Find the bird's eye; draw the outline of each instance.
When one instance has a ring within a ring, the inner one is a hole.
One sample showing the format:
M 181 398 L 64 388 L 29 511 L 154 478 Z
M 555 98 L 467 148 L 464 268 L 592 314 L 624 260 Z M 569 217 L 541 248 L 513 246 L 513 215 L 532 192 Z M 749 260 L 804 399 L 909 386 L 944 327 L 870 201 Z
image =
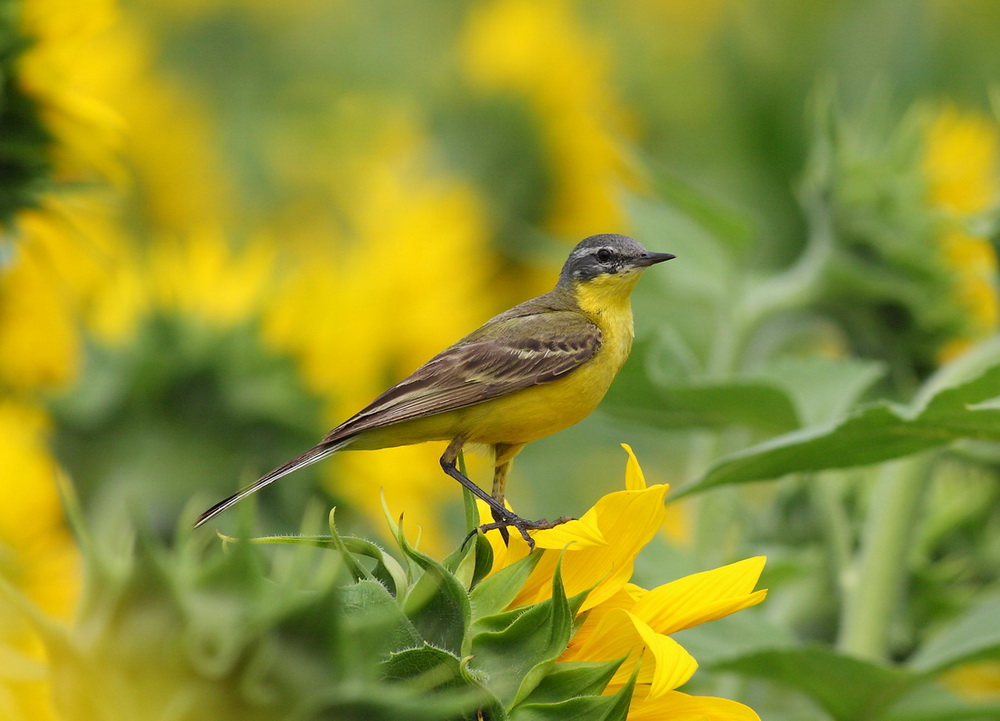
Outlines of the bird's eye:
M 607 263 L 613 258 L 613 253 L 609 249 L 605 248 L 602 248 L 597 251 L 596 256 L 600 263 Z

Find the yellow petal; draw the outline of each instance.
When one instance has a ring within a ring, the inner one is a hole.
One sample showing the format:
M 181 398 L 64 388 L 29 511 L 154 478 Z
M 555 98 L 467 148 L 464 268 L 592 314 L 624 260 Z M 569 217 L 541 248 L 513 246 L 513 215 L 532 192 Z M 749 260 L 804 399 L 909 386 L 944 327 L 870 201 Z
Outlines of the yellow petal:
M 760 721 L 759 716 L 750 708 L 737 702 L 726 699 L 704 696 L 694 696 L 675 691 L 670 691 L 658 697 L 642 697 L 638 693 L 633 697 L 628 714 L 628 721 L 663 721 L 663 719 L 673 719 L 689 721 Z
M 642 658 L 643 671 L 648 671 L 652 665 L 652 678 L 647 698 L 654 699 L 671 691 L 688 681 L 697 668 L 697 662 L 682 646 L 668 636 L 657 633 L 646 623 L 630 612 L 629 617 L 647 649 Z
M 622 491 L 609 494 L 600 499 L 584 516 L 580 521 L 596 524 L 606 541 L 604 544 L 583 548 L 576 552 L 563 554 L 562 575 L 567 594 L 571 596 L 590 589 L 589 594 L 581 609 L 587 610 L 602 603 L 620 591 L 631 578 L 635 556 L 651 539 L 661 526 L 665 512 L 662 501 L 668 489 L 667 485 L 656 485 L 641 491 Z M 513 606 L 526 605 L 547 599 L 551 592 L 551 580 L 559 554 L 548 551 L 513 602 Z
M 573 635 L 568 648 L 575 653 L 589 644 L 596 635 L 602 632 L 604 617 L 611 612 L 618 610 L 631 610 L 638 599 L 646 591 L 633 584 L 629 583 L 614 595 L 587 613 L 582 623 Z
M 616 685 L 626 683 L 632 673 L 636 662 L 642 663 L 638 681 L 649 684 L 649 695 L 661 695 L 685 683 L 698 667 L 695 659 L 675 641 L 669 637 L 655 632 L 647 623 L 623 608 L 616 608 L 604 611 L 603 607 L 595 610 L 595 614 L 601 610 L 600 619 L 589 633 L 574 635 L 567 650 L 560 657 L 559 661 L 605 661 L 628 656 L 613 678 L 611 683 Z
M 559 661 L 604 661 L 620 658 L 629 654 L 631 650 L 642 645 L 642 639 L 626 609 L 620 608 L 601 608 L 594 611 L 597 620 L 593 622 L 588 618 L 584 625 L 590 625 L 587 633 L 575 633 L 565 652 L 560 656 Z M 628 678 L 632 664 L 626 663 L 623 668 L 628 667 L 629 671 L 624 676 Z
M 597 524 L 595 516 L 585 514 L 583 518 L 573 520 L 550 529 L 536 531 L 530 534 L 539 548 L 573 551 L 600 545 L 607 545 L 605 538 Z
M 690 575 L 650 590 L 637 601 L 631 611 L 659 633 L 668 634 L 702 623 L 719 618 L 760 602 L 764 598 L 766 591 L 752 592 L 767 558 L 759 556 L 734 563 L 714 570 Z
M 642 490 L 646 488 L 645 478 L 637 459 L 632 449 L 628 444 L 622 443 L 621 446 L 627 453 L 629 457 L 626 468 L 625 479 L 626 490 Z

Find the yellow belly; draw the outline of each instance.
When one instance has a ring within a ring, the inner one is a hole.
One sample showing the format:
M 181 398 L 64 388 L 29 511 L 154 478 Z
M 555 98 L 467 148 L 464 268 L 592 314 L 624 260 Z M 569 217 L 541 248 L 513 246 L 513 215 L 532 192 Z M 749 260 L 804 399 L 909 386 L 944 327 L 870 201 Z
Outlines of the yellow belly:
M 549 383 L 524 389 L 513 394 L 457 411 L 459 422 L 469 441 L 475 443 L 527 443 L 552 434 L 579 422 L 595 409 L 606 393 L 620 366 L 612 353 L 605 353 L 603 348 L 595 357 L 563 378 Z

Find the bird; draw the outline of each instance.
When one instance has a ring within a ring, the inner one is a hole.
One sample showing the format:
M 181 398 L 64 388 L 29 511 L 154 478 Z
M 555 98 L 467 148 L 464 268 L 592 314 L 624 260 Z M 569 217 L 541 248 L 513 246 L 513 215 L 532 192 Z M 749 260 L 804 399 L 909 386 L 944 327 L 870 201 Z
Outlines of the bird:
M 513 459 L 526 444 L 569 427 L 586 417 L 600 402 L 631 351 L 634 333 L 630 296 L 640 276 L 648 267 L 676 257 L 669 253 L 649 252 L 634 238 L 617 234 L 598 234 L 583 239 L 573 249 L 562 267 L 554 289 L 497 315 L 432 358 L 324 436 L 319 443 L 202 513 L 194 525 L 201 526 L 239 501 L 292 472 L 344 450 L 372 450 L 431 441 L 449 441 L 440 461 L 443 471 L 488 505 L 494 521 L 477 527 L 481 532 L 499 528 L 505 542 L 509 540 L 508 526 L 516 529 L 532 549 L 535 544 L 528 531 L 549 528 L 571 519 L 527 521 L 505 507 L 506 480 Z M 493 489 L 488 493 L 459 470 L 455 462 L 466 444 L 491 446 L 494 456 Z

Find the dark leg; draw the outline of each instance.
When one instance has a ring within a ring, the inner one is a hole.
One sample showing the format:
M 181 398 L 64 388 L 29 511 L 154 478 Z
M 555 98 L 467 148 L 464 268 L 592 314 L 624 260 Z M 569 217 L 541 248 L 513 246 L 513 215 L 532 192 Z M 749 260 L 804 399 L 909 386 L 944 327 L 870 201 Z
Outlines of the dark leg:
M 506 480 L 513 458 L 522 448 L 524 444 L 494 444 L 495 467 L 491 497 L 501 506 L 505 508 L 504 504 Z M 505 545 L 509 543 L 509 535 L 506 527 L 500 527 L 499 529 Z M 495 523 L 502 523 L 503 519 L 494 511 L 492 515 Z
M 445 473 L 460 483 L 477 497 L 489 505 L 494 514 L 499 513 L 504 514 L 506 510 L 501 503 L 499 504 L 489 495 L 476 484 L 460 472 L 457 467 L 456 461 L 464 443 L 464 439 L 456 438 L 449 444 L 440 460 L 441 465 Z
M 568 517 L 562 517 L 553 522 L 542 520 L 531 522 L 518 516 L 492 497 L 457 469 L 456 461 L 464 443 L 464 438 L 456 438 L 449 445 L 440 459 L 441 466 L 448 475 L 458 481 L 478 498 L 486 503 L 490 507 L 494 522 L 489 524 L 484 524 L 470 533 L 469 538 L 478 530 L 483 532 L 496 529 L 505 529 L 512 526 L 518 530 L 530 549 L 534 549 L 535 543 L 528 533 L 529 530 L 548 529 L 572 519 Z M 504 466 L 509 467 L 509 458 Z

